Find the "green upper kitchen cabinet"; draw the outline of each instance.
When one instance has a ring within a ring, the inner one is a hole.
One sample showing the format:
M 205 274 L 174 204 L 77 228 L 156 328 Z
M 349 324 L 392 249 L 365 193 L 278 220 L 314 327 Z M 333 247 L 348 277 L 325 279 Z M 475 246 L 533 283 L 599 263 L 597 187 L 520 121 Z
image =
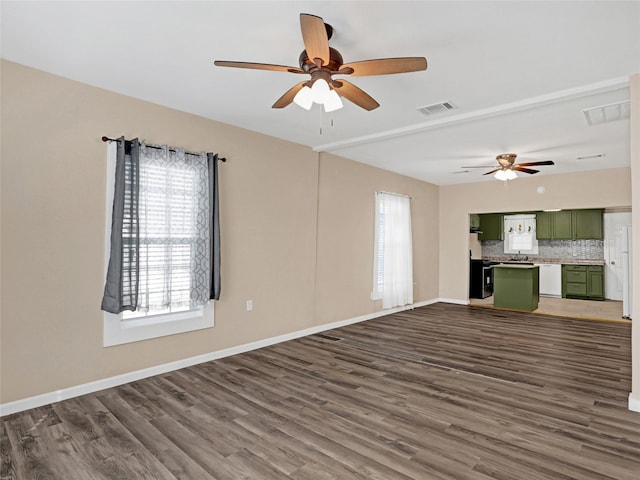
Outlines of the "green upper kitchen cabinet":
M 603 209 L 586 209 L 584 210 L 566 210 L 547 212 L 540 212 L 536 213 L 536 235 L 538 240 L 577 240 L 590 239 L 603 240 Z
M 479 241 L 493 240 L 504 240 L 503 214 L 480 214 L 480 228 L 481 232 L 478 236 Z
M 561 210 L 561 211 L 539 212 L 536 213 L 536 235 L 538 240 L 550 240 L 554 239 L 563 240 L 569 240 L 573 238 L 572 210 Z
M 553 238 L 553 234 L 551 224 L 551 212 L 546 212 L 542 211 L 536 213 L 536 238 L 539 240 L 549 240 Z
M 572 210 L 573 230 L 573 239 L 592 239 L 601 240 L 604 238 L 603 225 L 603 209 L 586 209 L 582 210 Z
M 573 224 L 572 220 L 573 216 L 571 210 L 563 210 L 555 212 L 550 212 L 552 215 L 553 235 L 553 239 L 564 240 L 569 240 L 573 238 Z

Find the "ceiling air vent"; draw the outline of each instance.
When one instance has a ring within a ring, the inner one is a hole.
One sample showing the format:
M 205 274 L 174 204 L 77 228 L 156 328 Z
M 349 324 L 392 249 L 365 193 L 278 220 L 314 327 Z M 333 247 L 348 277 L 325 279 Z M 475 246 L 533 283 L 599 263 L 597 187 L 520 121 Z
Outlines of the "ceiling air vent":
M 584 160 L 597 159 L 605 157 L 605 154 L 603 153 L 599 153 L 597 154 L 593 154 L 581 156 L 576 157 L 577 160 Z
M 583 110 L 588 126 L 591 126 L 630 118 L 630 101 L 627 100 L 606 105 L 591 108 Z
M 427 116 L 444 112 L 458 108 L 451 102 L 443 102 L 431 105 L 418 108 L 417 110 L 424 115 Z

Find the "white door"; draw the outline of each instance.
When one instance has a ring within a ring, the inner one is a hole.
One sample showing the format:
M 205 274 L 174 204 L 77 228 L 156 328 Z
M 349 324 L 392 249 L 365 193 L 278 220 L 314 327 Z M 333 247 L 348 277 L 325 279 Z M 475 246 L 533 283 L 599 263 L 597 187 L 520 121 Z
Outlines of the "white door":
M 631 224 L 631 212 L 626 213 L 604 213 L 604 247 L 605 269 L 605 298 L 607 299 L 623 301 L 623 282 L 622 278 L 623 274 L 621 249 L 622 235 L 622 226 Z

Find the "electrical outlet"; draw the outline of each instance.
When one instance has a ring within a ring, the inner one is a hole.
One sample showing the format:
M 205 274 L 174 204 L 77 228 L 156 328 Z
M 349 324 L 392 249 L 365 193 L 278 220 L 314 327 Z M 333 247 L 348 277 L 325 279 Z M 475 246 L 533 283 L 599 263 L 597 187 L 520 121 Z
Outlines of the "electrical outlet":
M 251 299 L 246 301 L 246 307 L 247 311 L 252 311 L 253 309 L 253 302 Z

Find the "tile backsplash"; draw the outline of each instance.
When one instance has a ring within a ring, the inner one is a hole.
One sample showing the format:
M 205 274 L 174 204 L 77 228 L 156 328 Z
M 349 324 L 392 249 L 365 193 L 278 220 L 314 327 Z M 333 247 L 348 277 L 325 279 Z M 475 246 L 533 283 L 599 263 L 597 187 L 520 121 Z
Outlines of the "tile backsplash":
M 529 254 L 530 259 L 535 259 L 536 257 L 552 259 L 575 259 L 604 260 L 604 240 L 539 240 L 538 245 L 539 253 L 536 255 Z M 495 240 L 497 241 L 482 241 L 482 257 L 495 257 L 504 256 L 504 241 Z

